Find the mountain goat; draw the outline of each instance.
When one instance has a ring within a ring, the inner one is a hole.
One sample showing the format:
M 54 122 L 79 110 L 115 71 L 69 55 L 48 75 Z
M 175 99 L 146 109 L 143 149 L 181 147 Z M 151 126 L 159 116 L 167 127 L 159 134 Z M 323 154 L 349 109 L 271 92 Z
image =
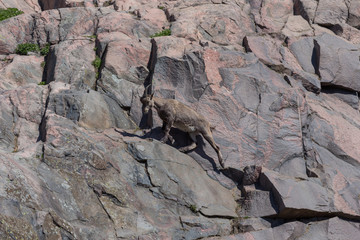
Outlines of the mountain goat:
M 169 134 L 171 127 L 177 128 L 189 134 L 193 142 L 188 146 L 183 147 L 178 150 L 184 152 L 191 151 L 197 147 L 196 136 L 200 134 L 204 137 L 216 152 L 218 157 L 218 160 L 222 168 L 224 168 L 224 163 L 220 149 L 215 143 L 212 135 L 210 123 L 205 119 L 206 118 L 189 107 L 173 99 L 165 99 L 152 96 L 155 94 L 148 94 L 147 91 L 148 86 L 145 90 L 143 97 L 140 99 L 143 105 L 145 115 L 151 108 L 155 108 L 159 116 L 163 121 L 163 128 L 165 135 L 160 141 L 166 143 L 169 139 L 173 144 L 174 140 Z

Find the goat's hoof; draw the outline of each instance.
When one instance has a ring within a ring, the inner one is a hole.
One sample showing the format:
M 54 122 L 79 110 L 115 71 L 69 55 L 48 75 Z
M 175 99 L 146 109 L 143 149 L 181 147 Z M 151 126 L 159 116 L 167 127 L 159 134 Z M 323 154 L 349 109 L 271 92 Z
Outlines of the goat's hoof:
M 184 153 L 185 151 L 185 149 L 184 148 L 180 148 L 178 149 L 179 151 Z
M 219 164 L 221 165 L 216 167 L 218 167 L 218 170 L 225 170 L 226 169 L 224 164 L 222 163 Z

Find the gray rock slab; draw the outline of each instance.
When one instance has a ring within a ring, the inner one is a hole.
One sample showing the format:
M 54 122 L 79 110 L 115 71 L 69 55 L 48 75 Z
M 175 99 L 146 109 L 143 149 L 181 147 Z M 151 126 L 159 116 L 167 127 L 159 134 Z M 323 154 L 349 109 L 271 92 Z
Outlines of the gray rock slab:
M 348 15 L 348 7 L 346 3 L 346 1 L 342 0 L 339 1 L 335 0 L 319 0 L 319 2 L 318 6 L 316 10 L 316 15 L 314 21 L 314 23 L 316 23 L 320 25 L 330 26 L 332 25 L 346 22 Z
M 46 81 L 48 83 L 55 81 L 59 81 L 75 85 L 78 88 L 94 88 L 95 86 L 96 76 L 95 69 L 92 63 L 95 59 L 94 42 L 90 40 L 78 40 L 63 41 L 55 46 L 51 47 L 49 55 L 47 58 Z
M 236 204 L 230 191 L 226 189 L 208 177 L 198 164 L 190 157 L 169 146 L 161 144 L 156 141 L 128 141 L 129 150 L 136 159 L 147 162 L 147 170 L 153 185 L 159 187 L 160 192 L 168 199 L 172 199 L 180 203 L 189 207 L 193 204 L 197 210 L 207 216 L 237 217 L 235 212 Z
M 45 58 L 41 56 L 16 56 L 12 59 L 7 61 L 11 62 L 4 67 L 5 68 L 0 69 L 0 89 L 5 90 L 13 89 L 20 86 L 25 85 L 29 83 L 34 83 L 38 84 L 42 81 L 43 69 L 41 65 Z
M 310 180 L 302 180 L 280 175 L 271 171 L 263 171 L 260 179 L 261 185 L 270 190 L 274 195 L 275 201 L 279 209 L 279 215 L 285 218 L 290 218 L 305 217 L 309 214 L 315 216 L 314 212 L 325 215 L 329 212 L 334 211 L 332 207 L 332 194 L 318 182 Z
M 125 129 L 130 129 L 136 127 L 127 114 L 116 101 L 109 97 L 98 92 L 91 90 L 87 92 L 82 91 L 70 90 L 68 84 L 60 83 L 51 83 L 52 88 L 50 95 L 48 109 L 57 114 L 78 123 L 82 127 L 90 129 L 104 129 L 112 127 L 117 127 Z

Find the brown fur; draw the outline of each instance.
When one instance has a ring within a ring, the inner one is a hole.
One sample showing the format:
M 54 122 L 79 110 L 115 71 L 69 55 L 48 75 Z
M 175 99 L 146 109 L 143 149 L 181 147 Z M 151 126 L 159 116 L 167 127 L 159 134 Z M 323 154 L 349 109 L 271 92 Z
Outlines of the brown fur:
M 154 107 L 156 109 L 159 116 L 163 121 L 163 129 L 165 133 L 164 137 L 160 140 L 163 142 L 167 142 L 169 139 L 172 143 L 174 142 L 173 138 L 169 134 L 171 127 L 177 128 L 185 132 L 188 132 L 190 136 L 193 141 L 193 143 L 188 146 L 183 147 L 178 150 L 185 152 L 195 149 L 197 146 L 196 140 L 196 136 L 200 134 L 205 138 L 217 153 L 220 165 L 224 168 L 224 164 L 221 153 L 219 148 L 214 141 L 211 131 L 214 127 L 205 119 L 206 118 L 189 107 L 173 99 L 166 99 L 160 98 L 145 94 L 141 99 L 144 107 L 144 112 L 147 113 L 149 109 Z

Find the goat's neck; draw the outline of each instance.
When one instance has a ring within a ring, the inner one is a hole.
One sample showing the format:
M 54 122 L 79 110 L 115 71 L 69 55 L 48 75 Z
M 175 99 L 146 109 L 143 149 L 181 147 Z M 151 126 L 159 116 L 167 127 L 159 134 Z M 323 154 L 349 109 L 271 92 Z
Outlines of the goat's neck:
M 154 97 L 153 98 L 154 104 L 154 108 L 158 111 L 167 101 L 168 100 L 160 98 Z

